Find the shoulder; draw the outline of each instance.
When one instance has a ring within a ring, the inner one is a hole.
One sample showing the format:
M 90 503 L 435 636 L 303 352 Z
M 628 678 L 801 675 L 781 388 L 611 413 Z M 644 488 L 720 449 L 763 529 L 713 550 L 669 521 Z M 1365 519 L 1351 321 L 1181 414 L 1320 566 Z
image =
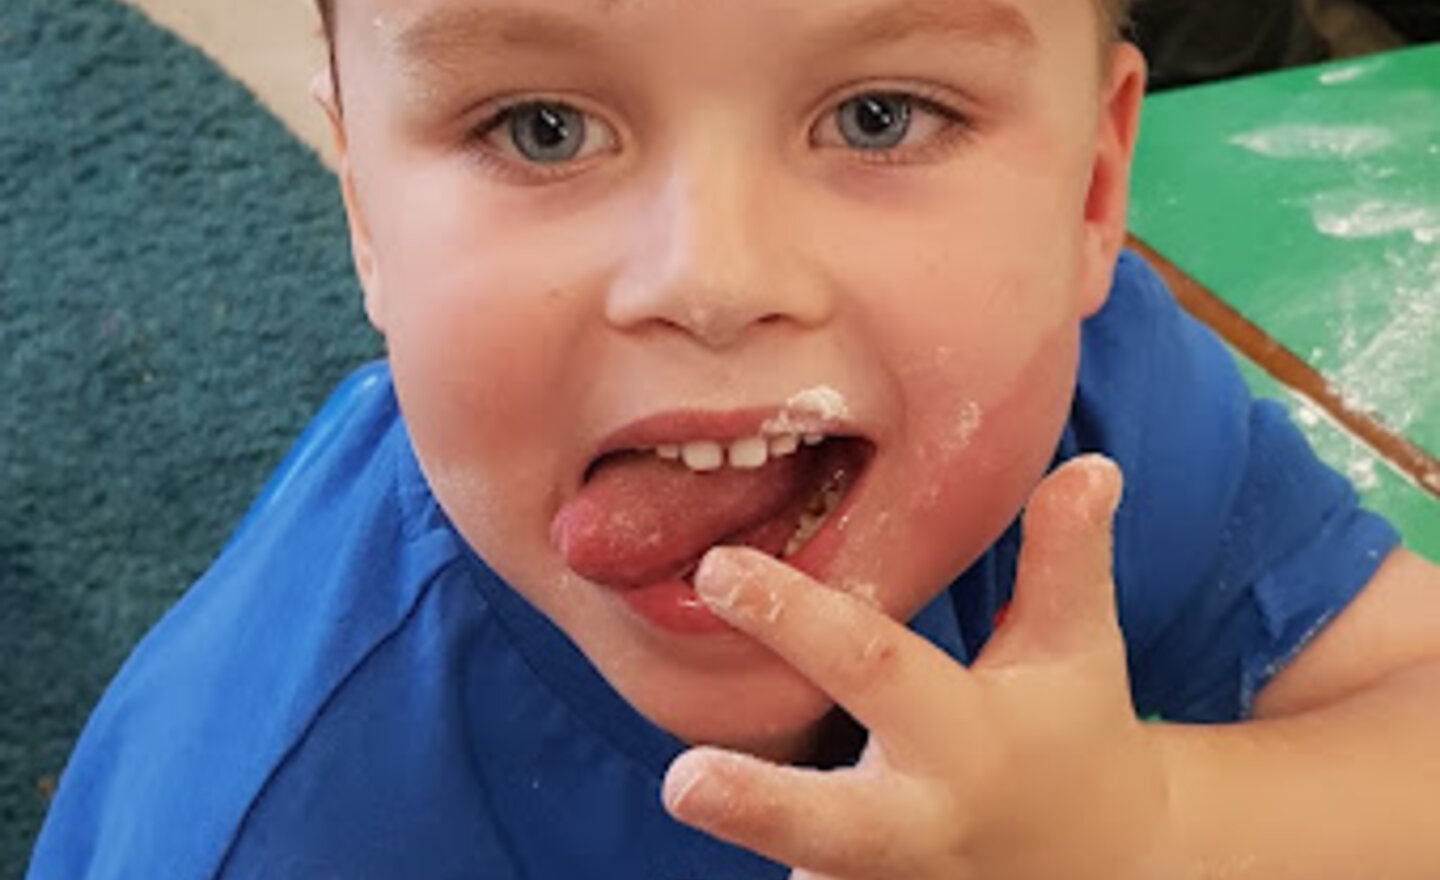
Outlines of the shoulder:
M 105 693 L 70 759 L 35 852 L 32 878 L 96 876 L 102 865 L 125 866 L 121 873 L 210 878 L 260 789 L 334 696 L 384 643 L 407 625 L 433 585 L 458 567 L 459 543 L 421 487 L 385 370 L 373 367 L 357 375 L 363 389 L 348 383 L 343 407 L 324 410 L 216 562 L 139 645 Z
M 1166 540 L 1183 557 L 1175 561 L 1178 568 L 1189 569 L 1214 550 L 1196 543 L 1218 529 L 1216 521 L 1238 488 L 1239 472 L 1234 465 L 1246 456 L 1253 401 L 1228 351 L 1211 332 L 1181 309 L 1161 280 L 1137 254 L 1126 251 L 1118 262 L 1114 286 L 1103 310 L 1084 324 L 1081 363 L 1071 421 L 1071 440 L 1080 452 L 1101 451 L 1116 459 L 1126 474 L 1126 502 L 1144 505 L 1152 530 L 1182 518 L 1192 525 L 1184 541 Z M 1151 532 L 1151 538 L 1176 539 L 1180 536 Z M 1183 512 L 1183 517 L 1164 517 L 1165 512 Z
M 1182 311 L 1160 279 L 1137 254 L 1126 251 L 1117 266 L 1115 282 L 1105 308 L 1084 326 L 1081 366 L 1067 441 L 1075 453 L 1097 451 L 1116 459 L 1126 478 L 1125 498 L 1117 520 L 1117 541 L 1130 552 L 1117 557 L 1117 578 L 1128 584 L 1143 580 L 1153 585 L 1142 597 L 1154 598 L 1153 583 L 1170 584 L 1190 578 L 1216 557 L 1227 516 L 1240 488 L 1251 441 L 1252 399 L 1228 352 L 1209 330 Z M 1132 623 L 1139 632 L 1153 632 L 1166 622 L 1167 611 L 1160 602 L 1131 601 Z
M 1362 510 L 1350 484 L 1318 460 L 1279 403 L 1253 399 L 1229 351 L 1208 329 L 1182 311 L 1164 285 L 1136 254 L 1124 254 L 1109 302 L 1086 326 L 1075 405 L 1065 443 L 1069 454 L 1098 450 L 1117 460 L 1126 476 L 1125 498 L 1116 519 L 1116 578 L 1138 704 L 1146 709 L 1195 720 L 1226 720 L 1248 713 L 1253 695 L 1315 631 L 1353 599 L 1397 538 L 1384 520 Z

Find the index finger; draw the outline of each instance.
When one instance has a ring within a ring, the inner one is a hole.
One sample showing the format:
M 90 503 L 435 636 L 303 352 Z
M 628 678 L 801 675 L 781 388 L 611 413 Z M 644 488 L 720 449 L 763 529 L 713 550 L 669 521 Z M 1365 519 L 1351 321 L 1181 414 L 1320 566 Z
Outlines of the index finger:
M 741 547 L 717 547 L 706 554 L 694 579 L 697 593 L 718 616 L 766 646 L 826 693 L 890 748 L 906 743 L 915 745 L 917 736 L 933 728 L 938 705 L 952 712 L 972 703 L 966 696 L 975 686 L 967 672 L 943 651 L 875 608 L 843 592 L 827 586 L 761 552 Z M 957 732 L 951 727 L 946 734 L 952 742 Z

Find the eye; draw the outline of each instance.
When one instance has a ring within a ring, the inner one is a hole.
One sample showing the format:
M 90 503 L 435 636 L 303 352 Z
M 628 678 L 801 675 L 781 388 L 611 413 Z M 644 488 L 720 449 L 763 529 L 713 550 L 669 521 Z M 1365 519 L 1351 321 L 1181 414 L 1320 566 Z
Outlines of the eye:
M 507 106 L 491 116 L 477 128 L 475 136 L 489 149 L 514 162 L 533 165 L 554 166 L 577 161 L 606 150 L 613 149 L 615 138 L 608 127 L 572 105 L 556 101 L 527 101 Z
M 841 102 L 818 126 L 813 138 L 816 145 L 840 147 L 880 158 L 910 150 L 923 150 L 947 145 L 950 139 L 968 132 L 968 121 L 959 113 L 933 100 L 902 92 L 876 91 L 856 95 Z
M 836 109 L 836 123 L 841 136 L 850 147 L 862 150 L 891 150 L 904 141 L 911 127 L 913 107 L 909 97 L 896 94 L 868 94 L 846 100 Z

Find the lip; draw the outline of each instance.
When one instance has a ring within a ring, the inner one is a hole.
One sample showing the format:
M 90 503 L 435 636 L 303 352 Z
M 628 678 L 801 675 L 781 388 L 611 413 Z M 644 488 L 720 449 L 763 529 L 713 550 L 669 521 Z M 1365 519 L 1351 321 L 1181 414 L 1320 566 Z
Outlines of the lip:
M 776 406 L 726 411 L 679 410 L 654 414 L 630 423 L 603 437 L 589 459 L 590 464 L 612 453 L 697 441 L 730 442 L 748 437 L 788 433 L 820 433 L 832 436 L 853 436 L 868 440 L 847 421 L 789 407 Z
M 689 583 L 679 579 L 671 579 L 646 586 L 626 589 L 615 593 L 630 610 L 656 628 L 681 636 L 702 637 L 723 636 L 739 632 L 708 609 Z
M 675 635 L 702 638 L 738 635 L 738 631 L 708 609 L 688 582 L 677 577 L 650 584 L 618 590 L 614 594 L 634 613 L 657 628 Z M 863 468 L 839 504 L 816 534 L 794 555 L 783 562 L 823 584 L 825 575 L 842 548 L 853 510 L 868 484 L 875 452 L 873 446 Z

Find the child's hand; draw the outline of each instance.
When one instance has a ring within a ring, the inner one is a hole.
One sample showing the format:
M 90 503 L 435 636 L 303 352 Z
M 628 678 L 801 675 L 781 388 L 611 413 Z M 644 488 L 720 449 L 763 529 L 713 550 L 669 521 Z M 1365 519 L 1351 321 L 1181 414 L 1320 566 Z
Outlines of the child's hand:
M 719 615 L 765 644 L 833 697 L 870 732 L 858 766 L 827 772 L 780 766 L 713 748 L 694 748 L 673 762 L 665 781 L 664 800 L 675 818 L 798 869 L 794 877 L 1074 880 L 1147 876 L 1166 835 L 1166 781 L 1156 746 L 1133 712 L 1111 578 L 1111 522 L 1122 482 L 1112 462 L 1091 456 L 1063 466 L 1040 485 L 1029 503 L 1014 602 L 1006 620 L 971 670 L 960 666 L 928 642 L 872 608 L 758 552 L 731 548 L 710 553 L 696 578 L 697 589 Z

